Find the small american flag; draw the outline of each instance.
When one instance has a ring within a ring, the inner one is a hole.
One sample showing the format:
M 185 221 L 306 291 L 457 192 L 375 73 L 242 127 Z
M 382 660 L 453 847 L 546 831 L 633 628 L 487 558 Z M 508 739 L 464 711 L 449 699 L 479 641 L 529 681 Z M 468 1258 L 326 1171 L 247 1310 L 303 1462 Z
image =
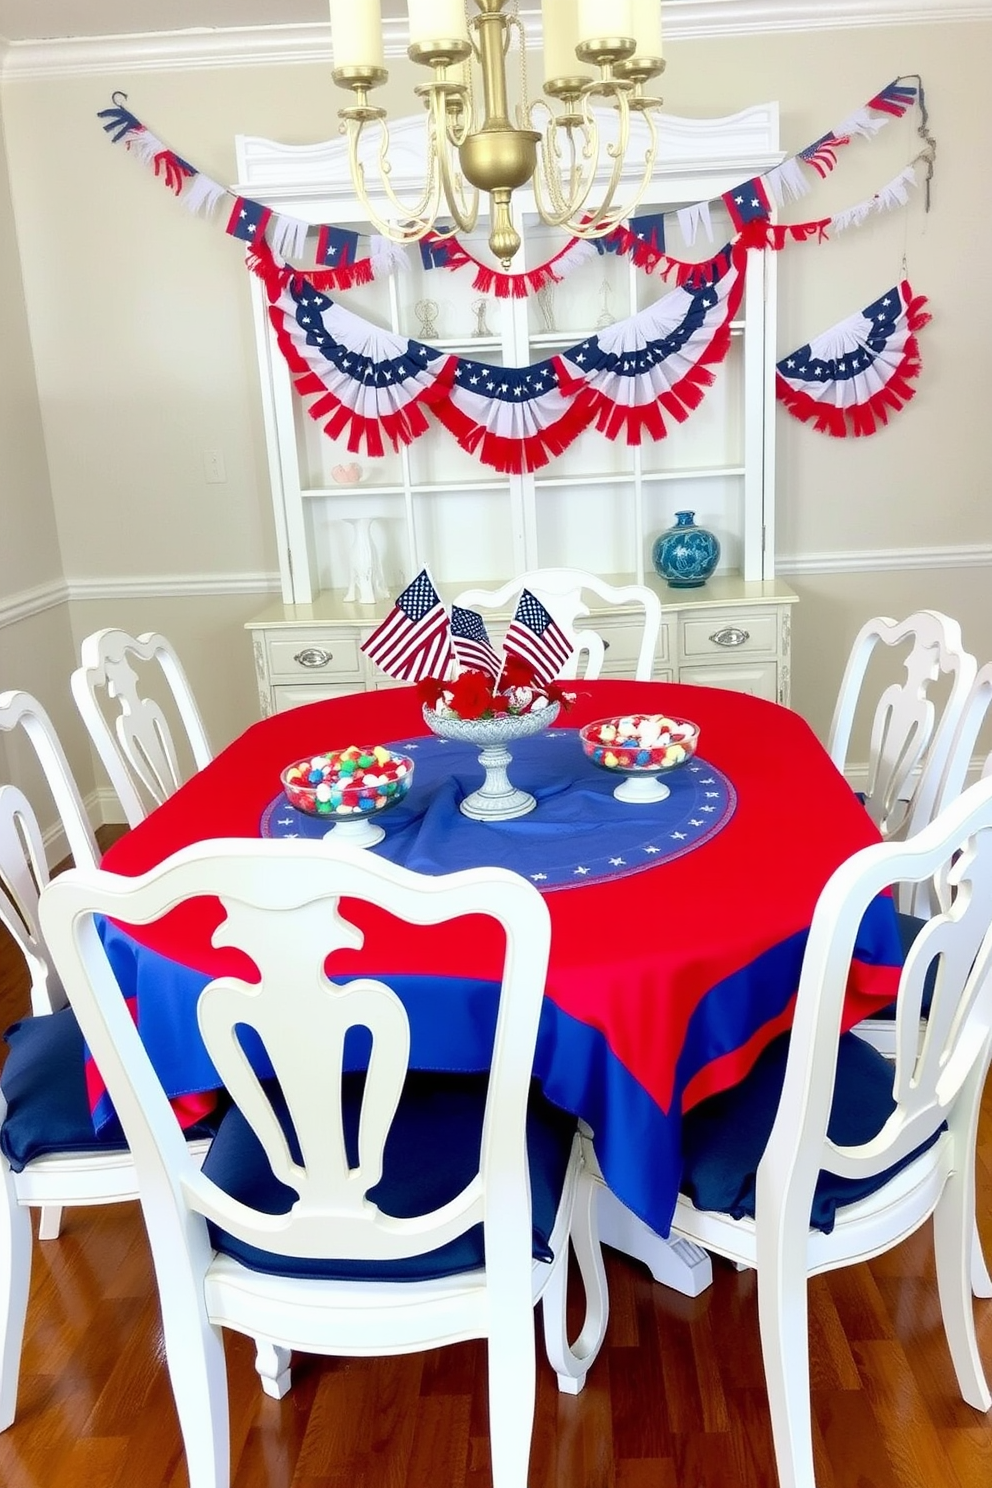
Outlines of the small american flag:
M 456 659 L 463 670 L 479 670 L 496 679 L 499 675 L 502 664 L 501 658 L 492 646 L 483 620 L 476 612 L 453 605 L 451 613 L 452 642 Z
M 837 149 L 850 143 L 849 137 L 828 133 L 799 152 L 799 158 L 815 169 L 822 179 L 833 170 L 837 163 Z
M 544 684 L 553 681 L 573 651 L 573 646 L 542 603 L 525 587 L 521 592 L 516 612 L 507 632 L 504 647 L 506 654 L 519 656 L 533 667 L 537 679 Z
M 388 675 L 398 680 L 414 682 L 429 676 L 444 677 L 453 657 L 450 619 L 425 567 L 399 595 L 391 611 L 360 648 Z

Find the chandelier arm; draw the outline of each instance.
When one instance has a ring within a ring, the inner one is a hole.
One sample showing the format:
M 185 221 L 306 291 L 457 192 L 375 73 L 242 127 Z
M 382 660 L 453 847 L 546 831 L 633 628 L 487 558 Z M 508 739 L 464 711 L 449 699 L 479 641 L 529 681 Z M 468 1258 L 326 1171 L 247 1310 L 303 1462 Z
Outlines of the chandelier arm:
M 562 152 L 559 143 L 563 126 L 560 120 L 543 100 L 537 100 L 528 113 L 527 122 L 532 128 L 536 126 L 534 115 L 539 108 L 548 116 L 545 129 L 536 131 L 540 134 L 539 148 L 541 165 L 534 175 L 532 184 L 539 215 L 548 225 L 562 225 L 573 213 L 573 204 L 582 190 L 582 176 L 576 145 L 575 127 L 571 125 L 564 126 L 569 148 L 570 160 L 567 191 L 562 188 L 563 171 L 560 163 Z M 595 152 L 586 138 L 581 154 L 593 163 L 588 172 L 590 179 L 585 188 L 587 194 L 594 169 Z
M 379 118 L 380 134 L 378 154 L 379 174 L 382 193 L 396 213 L 396 220 L 386 219 L 374 206 L 367 187 L 365 168 L 359 157 L 358 147 L 367 121 L 349 121 L 347 131 L 350 169 L 357 196 L 370 223 L 381 235 L 394 242 L 407 243 L 417 239 L 430 229 L 439 204 L 438 181 L 430 139 L 428 143 L 428 169 L 424 192 L 414 208 L 402 202 L 393 190 L 389 179 L 391 168 L 388 159 L 389 136 L 388 127 L 384 119 Z
M 606 145 L 606 155 L 613 163 L 605 194 L 596 210 L 590 214 L 585 207 L 595 179 L 594 173 L 590 178 L 588 186 L 576 208 L 570 215 L 574 218 L 580 210 L 586 216 L 591 216 L 598 225 L 608 220 L 615 227 L 622 214 L 611 217 L 610 210 L 622 177 L 630 131 L 630 112 L 625 89 L 618 88 L 616 94 L 619 128 L 617 142 Z M 595 140 L 598 146 L 599 132 L 591 107 L 591 93 L 587 93 L 583 101 L 583 112 L 587 121 L 590 141 Z M 603 234 L 596 232 L 588 236 L 599 236 Z M 597 147 L 594 158 L 600 154 Z M 643 190 L 643 186 L 638 193 L 638 198 Z
M 540 136 L 540 164 L 534 172 L 534 202 L 541 220 L 551 226 L 561 226 L 573 213 L 573 204 L 582 192 L 582 174 L 576 144 L 576 126 L 569 124 L 564 126 L 570 160 L 568 167 L 568 190 L 562 188 L 561 141 L 562 121 L 542 98 L 538 98 L 528 111 L 526 121 Z M 535 117 L 539 108 L 547 117 L 546 126 L 541 130 Z M 588 140 L 584 140 L 582 154 L 587 160 L 594 157 Z
M 429 103 L 430 113 L 429 138 L 428 143 L 432 161 L 439 173 L 439 194 L 443 194 L 447 209 L 457 229 L 462 232 L 469 232 L 475 227 L 478 217 L 480 194 L 476 188 L 466 196 L 462 173 L 452 168 L 458 154 L 448 148 L 449 139 L 447 131 L 446 99 L 439 89 L 431 93 Z M 465 138 L 468 132 L 467 127 L 460 138 Z
M 651 109 L 638 110 L 645 116 L 649 139 L 644 158 L 644 167 L 641 179 L 633 195 L 620 206 L 613 206 L 613 200 L 619 185 L 629 142 L 629 109 L 624 109 L 625 99 L 621 103 L 621 114 L 626 113 L 626 121 L 621 117 L 621 133 L 616 145 L 607 147 L 607 152 L 614 157 L 614 164 L 606 194 L 595 211 L 583 210 L 581 218 L 577 214 L 565 224 L 574 236 L 590 240 L 606 236 L 634 213 L 652 178 L 657 150 L 657 133 L 655 120 Z M 584 199 L 579 210 L 586 206 Z
M 554 226 L 562 226 L 581 215 L 594 184 L 599 151 L 598 129 L 593 119 L 582 124 L 582 145 L 578 148 L 575 136 L 575 126 L 566 126 L 571 158 L 566 189 L 560 162 L 561 151 L 558 147 L 559 127 L 553 124 L 542 141 L 543 179 L 540 172 L 535 173 L 534 184 L 535 200 L 543 220 Z M 581 164 L 581 158 L 588 163 L 584 170 Z M 545 195 L 545 187 L 550 198 L 550 206 Z

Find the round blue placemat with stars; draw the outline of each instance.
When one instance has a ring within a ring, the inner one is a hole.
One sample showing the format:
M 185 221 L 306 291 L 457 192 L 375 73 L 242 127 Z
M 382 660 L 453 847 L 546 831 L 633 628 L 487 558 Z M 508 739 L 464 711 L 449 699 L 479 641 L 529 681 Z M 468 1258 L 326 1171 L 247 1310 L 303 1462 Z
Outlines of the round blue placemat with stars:
M 583 754 L 577 730 L 555 729 L 511 745 L 510 782 L 534 795 L 538 805 L 529 815 L 505 822 L 477 822 L 458 811 L 459 801 L 481 785 L 484 773 L 478 762 L 479 747 L 430 735 L 390 743 L 387 747 L 408 755 L 416 762 L 411 790 L 400 804 L 374 815 L 387 835 L 372 851 L 412 870 L 434 876 L 468 867 L 503 866 L 531 879 L 543 891 L 625 877 L 682 855 L 711 838 L 727 824 L 736 808 L 736 793 L 727 776 L 698 756 L 664 777 L 672 794 L 660 803 L 634 803 L 615 800 L 613 790 L 625 777 L 592 764 Z M 323 837 L 331 823 L 296 811 L 281 793 L 265 808 L 259 828 L 263 837 Z

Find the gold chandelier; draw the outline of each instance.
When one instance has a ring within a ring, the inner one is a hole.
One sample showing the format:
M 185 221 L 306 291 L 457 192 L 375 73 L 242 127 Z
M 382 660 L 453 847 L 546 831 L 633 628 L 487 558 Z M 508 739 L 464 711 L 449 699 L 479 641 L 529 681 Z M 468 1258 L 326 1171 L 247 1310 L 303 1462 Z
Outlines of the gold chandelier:
M 338 112 L 348 138 L 351 178 L 366 215 L 379 233 L 397 242 L 415 241 L 430 231 L 468 232 L 476 225 L 480 191 L 490 195 L 490 249 L 505 268 L 522 243 L 509 210 L 513 191 L 530 183 L 541 220 L 585 239 L 604 236 L 630 215 L 651 180 L 657 145 L 654 117 L 663 100 L 645 94 L 645 85 L 663 71 L 660 0 L 542 0 L 544 92 L 558 106 L 528 98 L 526 38 L 516 7 L 506 14 L 507 0 L 474 0 L 474 13 L 467 19 L 465 0 L 408 0 L 410 59 L 431 69 L 434 77 L 414 90 L 427 107 L 427 179 L 419 202 L 402 203 L 391 186 L 387 110 L 369 102 L 370 91 L 386 82 L 379 0 L 330 0 L 335 83 L 354 93 L 354 103 Z M 639 183 L 633 198 L 616 204 L 629 148 L 632 113 L 644 118 L 648 134 Z M 385 216 L 373 206 L 358 145 L 364 134 L 378 127 L 379 198 L 388 204 Z M 510 122 L 506 64 L 514 33 L 519 43 L 521 98 L 514 123 Z M 616 118 L 615 137 L 602 143 L 592 100 L 603 100 Z M 601 200 L 590 203 L 603 153 L 608 164 Z M 477 62 L 483 90 L 480 109 L 471 71 Z M 451 228 L 437 229 L 438 215 L 451 220 Z

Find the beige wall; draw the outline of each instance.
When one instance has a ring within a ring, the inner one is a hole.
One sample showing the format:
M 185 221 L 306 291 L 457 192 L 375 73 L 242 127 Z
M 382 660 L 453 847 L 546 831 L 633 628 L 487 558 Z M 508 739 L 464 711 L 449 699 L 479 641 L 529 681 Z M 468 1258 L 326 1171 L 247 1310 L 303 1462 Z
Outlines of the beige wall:
M 0 595 L 37 586 L 62 577 L 62 565 L 57 538 L 27 315 L 23 294 L 20 257 L 3 138 L 3 114 L 0 110 L 0 349 L 0 492 L 2 496 L 2 540 L 0 544 Z
M 61 728 L 66 728 L 66 680 L 73 658 L 68 611 L 63 603 L 15 623 L 4 623 L 3 598 L 18 593 L 43 590 L 62 582 L 62 567 L 26 309 L 23 295 L 19 250 L 11 199 L 0 109 L 0 691 L 24 687 L 39 696 Z M 4 765 L 4 778 L 16 778 L 27 788 L 37 788 L 37 777 L 28 754 L 9 738 L 0 734 L 0 760 Z M 75 762 L 84 790 L 93 784 L 89 752 L 77 730 L 74 742 Z
M 68 583 L 108 589 L 110 597 L 72 603 L 74 640 L 101 622 L 164 630 L 175 639 L 196 682 L 215 742 L 224 743 L 256 716 L 256 698 L 243 619 L 265 602 L 258 592 L 210 598 L 199 581 L 274 574 L 276 560 L 249 304 L 240 251 L 216 223 L 189 218 L 150 174 L 105 137 L 95 116 L 122 85 L 135 112 L 171 145 L 221 182 L 235 179 L 234 134 L 253 133 L 292 143 L 320 140 L 334 131 L 336 100 L 326 64 L 19 80 L 4 83 L 3 108 L 28 320 L 0 297 L 0 320 L 12 321 L 16 366 L 30 369 L 29 324 L 39 402 L 19 374 L 0 369 L 0 431 L 12 425 L 8 399 L 16 394 L 18 438 L 11 541 L 0 554 L 0 597 L 63 571 Z M 992 22 L 773 35 L 671 44 L 663 91 L 671 113 L 714 117 L 772 98 L 781 102 L 783 148 L 792 152 L 841 120 L 902 69 L 921 70 L 940 151 L 931 214 L 921 201 L 824 245 L 796 247 L 780 255 L 779 351 L 783 353 L 866 304 L 900 277 L 904 253 L 911 283 L 930 298 L 934 321 L 923 333 L 924 374 L 914 404 L 873 439 L 833 441 L 779 415 L 777 548 L 802 599 L 795 618 L 794 703 L 823 733 L 851 638 L 868 614 L 937 605 L 960 615 L 968 644 L 981 658 L 992 657 L 989 567 L 892 567 L 884 552 L 992 545 L 992 447 L 984 403 L 992 314 L 982 285 L 992 217 L 986 190 L 988 131 L 983 100 L 992 57 Z M 909 119 L 847 149 L 838 170 L 788 215 L 819 216 L 868 196 L 906 164 L 918 145 Z M 883 552 L 881 571 L 811 572 L 792 559 Z M 0 180 L 0 261 L 17 260 Z M 222 450 L 228 481 L 206 484 L 203 451 Z M 153 598 L 187 579 L 196 592 L 185 598 Z M 145 597 L 115 600 L 124 584 Z M 408 108 L 398 83 L 388 102 Z M 12 294 L 6 272 L 0 296 Z

